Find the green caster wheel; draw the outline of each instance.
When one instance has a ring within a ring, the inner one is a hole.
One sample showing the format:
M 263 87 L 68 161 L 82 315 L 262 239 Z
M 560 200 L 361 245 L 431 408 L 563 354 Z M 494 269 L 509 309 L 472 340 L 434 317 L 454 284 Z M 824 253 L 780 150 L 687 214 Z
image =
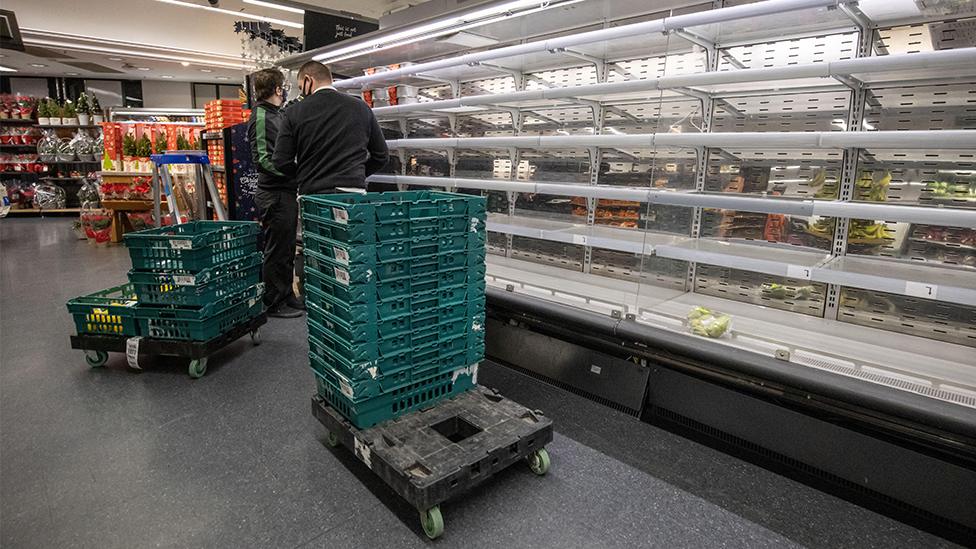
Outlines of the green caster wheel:
M 550 458 L 546 448 L 541 448 L 536 451 L 527 457 L 528 463 L 531 471 L 536 474 L 541 476 L 546 474 L 550 466 Z
M 188 372 L 189 376 L 195 379 L 201 378 L 205 375 L 207 368 L 207 358 L 206 357 L 192 360 L 189 365 Z
M 252 344 L 256 346 L 261 344 L 262 340 L 261 339 L 260 331 L 257 329 L 253 330 L 255 331 L 250 332 L 250 336 L 251 338 Z
M 425 511 L 421 512 L 421 523 L 424 531 L 428 538 L 435 539 L 443 534 L 444 526 L 443 518 L 439 506 L 435 506 Z
M 103 367 L 106 363 L 108 358 L 108 354 L 106 351 L 102 351 L 86 351 L 85 354 L 86 361 L 89 366 L 93 368 Z
M 330 431 L 327 435 L 326 439 L 326 443 L 330 448 L 334 448 L 338 447 L 340 443 L 337 435 Z

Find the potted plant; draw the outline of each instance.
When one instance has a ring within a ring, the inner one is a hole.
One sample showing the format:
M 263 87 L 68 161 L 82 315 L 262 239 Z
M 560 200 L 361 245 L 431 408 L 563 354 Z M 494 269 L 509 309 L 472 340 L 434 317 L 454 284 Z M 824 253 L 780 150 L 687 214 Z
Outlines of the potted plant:
M 104 122 L 103 112 L 99 103 L 97 96 L 94 94 L 92 94 L 91 99 L 91 112 L 93 119 L 92 124 L 98 124 Z
M 33 98 L 25 96 L 19 97 L 17 102 L 19 118 L 28 120 L 32 118 L 36 102 Z
M 150 157 L 152 153 L 152 143 L 147 133 L 143 133 L 137 142 L 136 149 L 136 155 L 138 158 L 140 171 L 148 172 L 151 171 L 151 164 Z
M 90 124 L 91 105 L 87 95 L 85 92 L 81 92 L 79 95 L 75 105 L 77 112 L 80 125 L 86 126 Z
M 69 101 L 65 101 L 61 115 L 62 121 L 62 125 L 71 126 L 77 126 L 78 124 L 77 110 L 73 102 Z
M 51 110 L 48 98 L 43 98 L 45 99 L 41 99 L 38 105 L 38 124 L 44 126 L 51 124 Z
M 165 152 L 167 148 L 167 141 L 165 133 L 160 131 L 156 133 L 153 149 L 156 154 L 161 154 Z
M 63 124 L 62 115 L 62 108 L 55 100 L 51 99 L 48 104 L 50 111 L 50 124 L 55 126 Z
M 137 171 L 137 166 L 135 165 L 136 149 L 136 139 L 132 133 L 126 133 L 123 137 L 122 144 L 123 166 L 123 171 L 128 172 Z

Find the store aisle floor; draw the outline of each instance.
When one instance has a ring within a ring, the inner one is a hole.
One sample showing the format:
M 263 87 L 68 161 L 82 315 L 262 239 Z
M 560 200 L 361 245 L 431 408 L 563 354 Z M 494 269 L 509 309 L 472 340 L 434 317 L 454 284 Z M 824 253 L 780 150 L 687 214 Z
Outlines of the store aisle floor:
M 74 326 L 63 305 L 69 298 L 124 281 L 129 259 L 123 247 L 96 247 L 74 239 L 67 219 L 7 219 L 0 221 L 0 547 L 38 547 L 417 547 L 434 544 L 423 536 L 415 513 L 348 452 L 324 447 L 324 431 L 309 413 L 314 380 L 307 366 L 304 320 L 273 320 L 263 331 L 263 345 L 253 348 L 246 337 L 212 358 L 205 378 L 191 380 L 182 361 L 161 362 L 140 373 L 128 369 L 122 356 L 113 354 L 107 367 L 92 371 L 67 343 Z M 443 505 L 446 530 L 437 547 L 525 547 L 880 546 L 948 546 L 943 540 L 499 366 L 485 363 L 479 380 L 530 407 L 542 409 L 557 421 L 550 474 L 540 479 L 523 467 L 514 467 L 464 499 Z

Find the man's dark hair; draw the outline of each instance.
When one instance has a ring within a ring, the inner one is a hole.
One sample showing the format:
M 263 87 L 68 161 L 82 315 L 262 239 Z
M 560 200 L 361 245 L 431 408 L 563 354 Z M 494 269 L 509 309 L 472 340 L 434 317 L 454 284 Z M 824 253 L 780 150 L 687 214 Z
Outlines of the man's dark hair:
M 329 68 L 325 65 L 316 61 L 309 61 L 301 66 L 298 73 L 299 82 L 306 74 L 310 76 L 318 82 L 332 82 L 332 74 Z
M 284 76 L 280 70 L 272 68 L 257 71 L 252 77 L 253 84 L 257 100 L 264 100 L 274 95 L 276 88 L 284 86 Z

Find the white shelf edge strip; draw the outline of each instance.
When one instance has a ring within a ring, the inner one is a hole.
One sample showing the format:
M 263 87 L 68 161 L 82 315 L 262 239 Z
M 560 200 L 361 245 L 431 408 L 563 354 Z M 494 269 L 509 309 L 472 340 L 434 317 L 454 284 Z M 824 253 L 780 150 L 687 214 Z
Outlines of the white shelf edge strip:
M 541 53 L 589 43 L 672 31 L 691 27 L 784 13 L 806 9 L 830 7 L 856 2 L 852 0 L 768 0 L 762 2 L 699 12 L 568 35 L 556 38 L 509 46 L 406 66 L 394 70 L 337 81 L 334 86 L 339 89 L 359 88 L 374 82 L 381 82 L 445 68 L 475 64 L 496 59 L 532 53 Z
M 633 187 L 594 186 L 568 183 L 543 183 L 480 179 L 387 175 L 372 175 L 368 180 L 379 183 L 515 192 L 564 196 L 578 196 L 590 198 L 632 201 L 666 205 L 723 209 L 786 215 L 836 217 L 976 228 L 976 209 L 946 208 L 892 204 L 833 201 L 797 200 L 737 195 L 704 194 L 687 191 L 665 191 Z
M 702 133 L 620 134 L 451 138 L 423 138 L 387 140 L 389 149 L 425 149 L 442 150 L 462 148 L 469 149 L 506 149 L 510 148 L 549 149 L 584 149 L 592 147 L 635 148 L 671 147 L 685 148 L 706 147 L 748 149 L 752 148 L 795 149 L 836 149 L 859 148 L 906 149 L 942 149 L 963 150 L 976 148 L 976 130 L 912 130 L 908 131 L 802 132 L 744 132 Z
M 553 99 L 569 99 L 584 96 L 640 92 L 714 85 L 752 83 L 807 78 L 851 77 L 856 74 L 869 74 L 908 69 L 949 69 L 976 66 L 976 47 L 951 50 L 942 50 L 922 53 L 867 57 L 843 61 L 776 67 L 709 72 L 675 76 L 666 76 L 652 79 L 605 83 L 488 95 L 479 95 L 453 99 L 374 108 L 374 113 L 379 117 L 388 117 L 417 112 L 425 112 L 462 107 L 471 107 L 502 104 L 508 102 Z
M 488 231 L 550 241 L 655 256 L 663 258 L 706 264 L 790 278 L 886 292 L 972 306 L 976 306 L 976 288 L 956 286 L 939 282 L 943 273 L 970 274 L 964 271 L 931 266 L 929 280 L 910 280 L 905 278 L 887 277 L 882 274 L 862 274 L 828 267 L 839 258 L 830 259 L 827 252 L 805 249 L 769 248 L 793 256 L 793 260 L 805 258 L 804 264 L 773 259 L 758 258 L 736 253 L 737 250 L 755 249 L 761 245 L 713 240 L 699 240 L 688 237 L 674 237 L 674 243 L 655 244 L 641 241 L 633 237 L 646 234 L 641 231 L 598 226 L 589 226 L 547 221 L 549 228 L 532 227 L 518 220 L 535 221 L 517 216 L 491 215 L 487 224 Z M 697 249 L 692 245 L 702 241 L 726 244 L 728 252 Z M 885 263 L 902 264 L 883 259 L 877 259 L 879 273 L 884 273 Z M 648 237 L 673 237 L 649 232 Z M 599 229 L 599 234 L 594 234 L 594 228 Z

